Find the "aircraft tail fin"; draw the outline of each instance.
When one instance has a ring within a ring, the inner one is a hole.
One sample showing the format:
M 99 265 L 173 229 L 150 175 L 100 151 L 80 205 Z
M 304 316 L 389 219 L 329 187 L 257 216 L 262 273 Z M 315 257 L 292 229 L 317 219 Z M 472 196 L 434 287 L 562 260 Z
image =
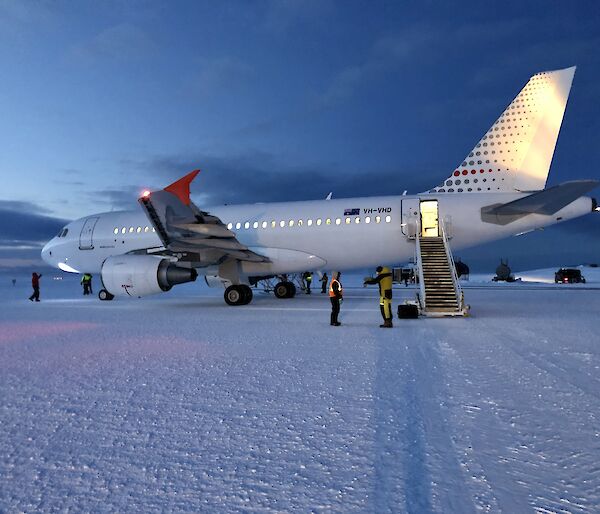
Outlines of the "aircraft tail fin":
M 576 67 L 570 67 L 565 69 L 538 73 L 532 76 L 524 87 L 463 161 L 443 184 L 429 191 L 433 193 L 502 192 L 517 192 L 543 190 L 545 186 L 567 102 Z

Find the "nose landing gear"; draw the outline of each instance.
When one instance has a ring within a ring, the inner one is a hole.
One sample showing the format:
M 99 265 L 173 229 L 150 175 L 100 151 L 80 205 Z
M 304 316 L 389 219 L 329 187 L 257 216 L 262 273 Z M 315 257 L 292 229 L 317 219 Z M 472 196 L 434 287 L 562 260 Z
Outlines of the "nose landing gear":
M 114 295 L 110 294 L 107 290 L 103 289 L 101 289 L 98 294 L 99 299 L 103 301 L 109 301 L 114 299 Z

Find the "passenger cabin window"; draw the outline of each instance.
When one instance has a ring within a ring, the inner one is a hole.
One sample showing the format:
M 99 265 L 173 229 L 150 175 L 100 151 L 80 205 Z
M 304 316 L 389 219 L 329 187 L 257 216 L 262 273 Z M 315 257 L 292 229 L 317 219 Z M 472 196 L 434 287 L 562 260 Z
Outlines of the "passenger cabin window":
M 381 217 L 380 216 L 376 216 L 375 218 L 375 222 L 378 223 L 380 223 L 381 219 Z
M 317 226 L 320 226 L 322 223 L 321 217 L 320 219 L 319 217 L 316 221 Z
M 118 228 L 114 228 L 113 232 L 114 234 L 118 234 L 119 230 Z
M 259 223 L 255 221 L 253 224 L 253 228 L 256 229 L 258 228 L 259 224 Z
M 313 222 L 313 220 L 312 219 L 308 219 L 307 221 L 307 225 L 310 226 L 312 226 Z
M 368 215 L 365 219 L 365 223 L 368 224 L 371 222 L 371 219 Z
M 267 228 L 268 224 L 266 221 L 263 221 L 262 224 L 262 228 L 265 229 Z
M 386 223 L 390 223 L 391 221 L 391 216 L 389 215 L 387 215 L 385 219 Z

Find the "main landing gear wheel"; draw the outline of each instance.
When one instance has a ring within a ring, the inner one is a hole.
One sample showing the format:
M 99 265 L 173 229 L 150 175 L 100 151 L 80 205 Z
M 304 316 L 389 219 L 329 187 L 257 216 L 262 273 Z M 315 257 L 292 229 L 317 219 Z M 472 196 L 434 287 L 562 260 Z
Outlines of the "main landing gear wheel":
M 249 304 L 253 297 L 253 293 L 250 287 L 246 285 L 242 284 L 243 285 L 233 285 L 226 288 L 224 295 L 225 302 L 229 305 L 236 306 Z
M 114 296 L 115 295 L 110 294 L 107 290 L 103 289 L 99 291 L 98 296 L 100 300 L 104 301 L 108 301 L 113 300 Z
M 242 289 L 243 301 L 242 305 L 246 305 L 250 303 L 252 301 L 253 297 L 253 292 L 251 288 L 249 286 L 245 285 L 238 286 Z
M 295 296 L 296 292 L 296 288 L 294 284 L 290 282 L 279 282 L 274 289 L 274 293 L 277 298 L 291 298 Z

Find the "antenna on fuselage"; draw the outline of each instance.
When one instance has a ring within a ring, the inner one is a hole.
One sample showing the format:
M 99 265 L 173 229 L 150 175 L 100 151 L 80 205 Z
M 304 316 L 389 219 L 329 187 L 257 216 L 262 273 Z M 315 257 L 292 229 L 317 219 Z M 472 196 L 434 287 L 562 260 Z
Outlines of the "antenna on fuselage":
M 334 193 L 330 192 L 329 193 L 326 197 L 325 200 L 331 200 L 332 198 L 332 194 Z

